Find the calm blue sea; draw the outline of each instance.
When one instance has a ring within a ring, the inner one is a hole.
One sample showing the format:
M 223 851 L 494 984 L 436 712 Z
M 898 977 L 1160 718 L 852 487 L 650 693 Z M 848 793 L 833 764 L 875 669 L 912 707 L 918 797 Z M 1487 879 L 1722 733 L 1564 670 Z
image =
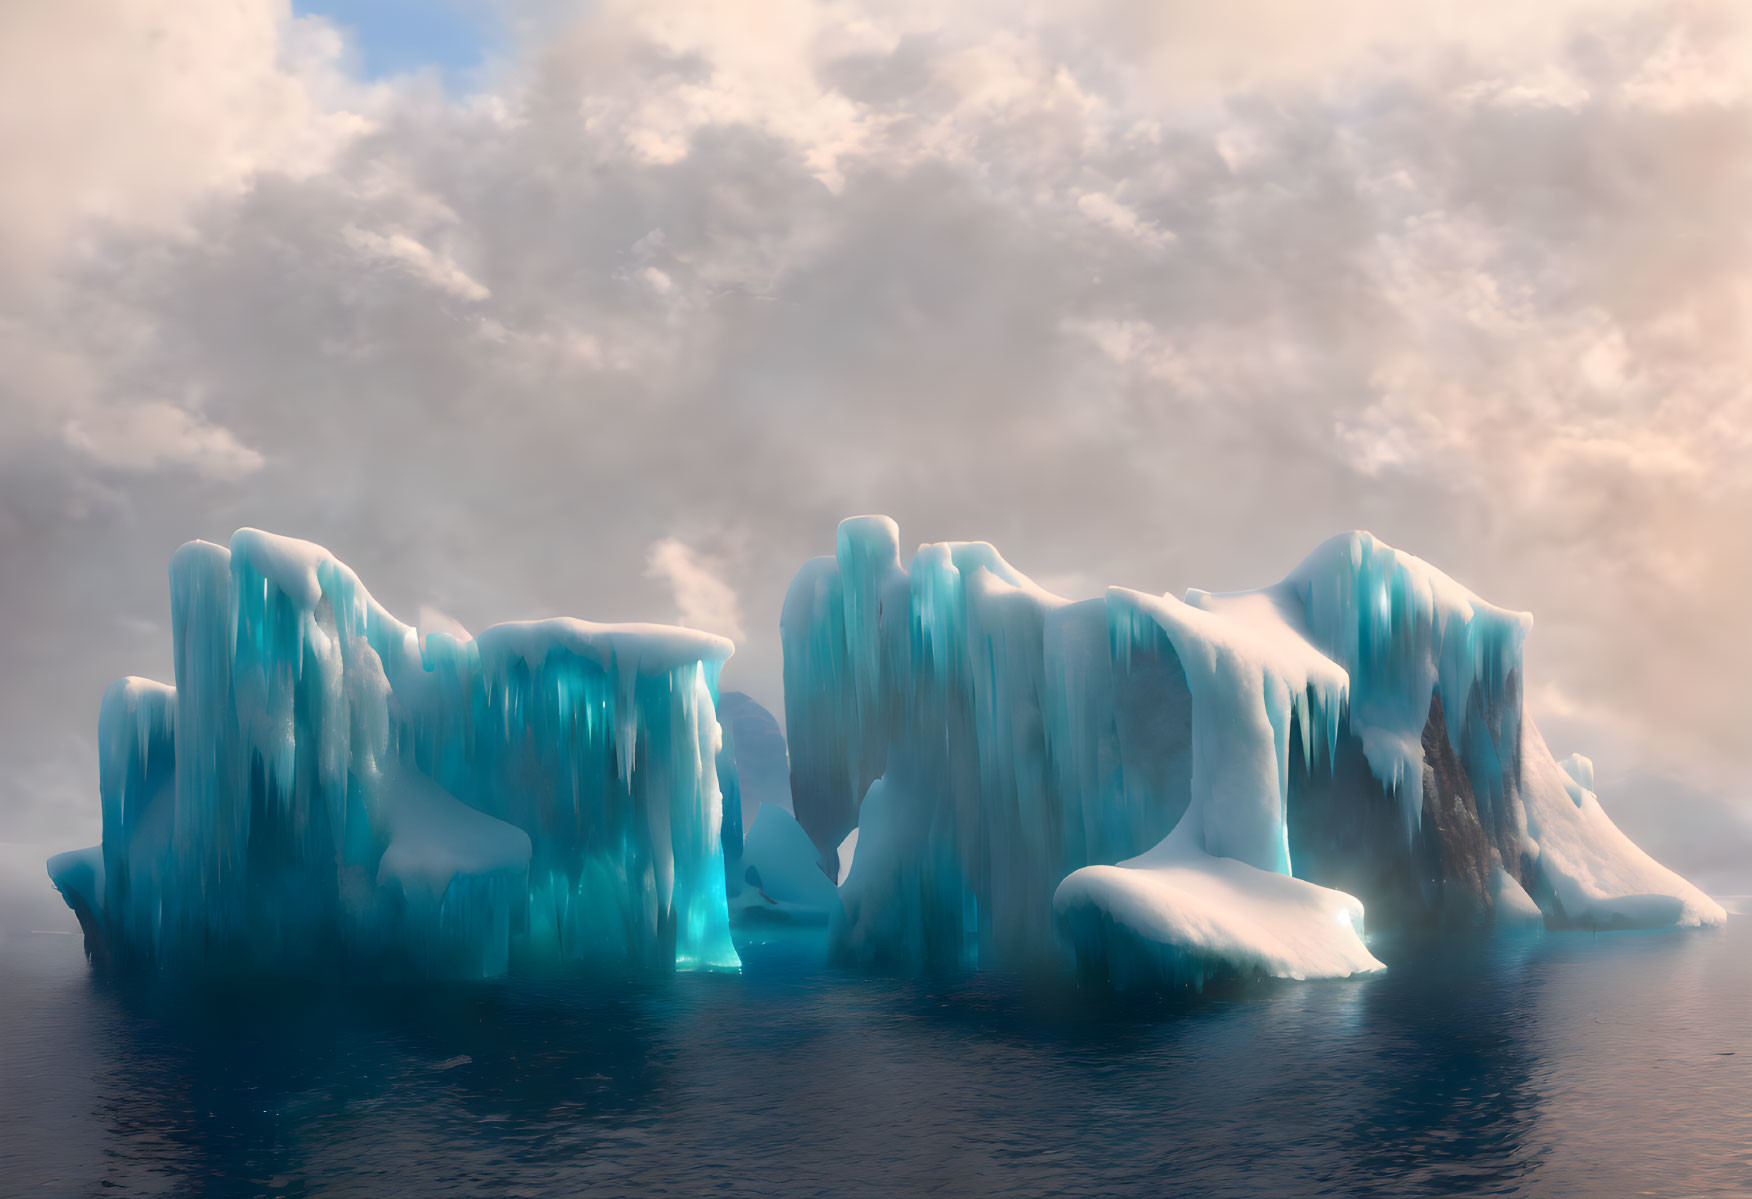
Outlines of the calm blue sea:
M 1379 951 L 1393 967 L 1385 976 L 1355 983 L 1262 986 L 1219 997 L 1119 1001 L 996 975 L 929 981 L 863 977 L 829 969 L 800 941 L 748 945 L 743 977 L 681 976 L 608 986 L 581 978 L 433 990 L 274 989 L 188 996 L 94 979 L 75 936 L 37 936 L 0 948 L 0 1192 L 9 1195 L 541 1196 L 582 1194 L 1453 1195 L 1752 1195 L 1752 920 L 1732 920 L 1727 930 L 1697 934 L 1553 935 Z

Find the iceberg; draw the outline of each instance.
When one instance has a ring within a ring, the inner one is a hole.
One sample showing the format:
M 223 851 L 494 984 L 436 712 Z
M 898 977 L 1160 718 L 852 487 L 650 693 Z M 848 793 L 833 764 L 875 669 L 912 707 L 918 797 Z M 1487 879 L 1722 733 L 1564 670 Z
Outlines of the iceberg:
M 750 827 L 762 804 L 771 804 L 788 812 L 792 810 L 789 755 L 784 734 L 772 713 L 753 698 L 739 691 L 724 691 L 720 697 L 716 713 L 724 732 L 724 740 L 734 760 L 741 804 L 742 828 Z
M 820 854 L 791 812 L 788 752 L 785 737 L 772 713 L 746 694 L 730 691 L 721 694 L 718 711 L 729 769 L 720 765 L 720 777 L 731 780 L 725 789 L 725 824 L 726 882 L 733 926 L 752 922 L 826 926 L 840 909 L 836 880 L 829 877 Z M 740 792 L 740 820 L 732 842 L 731 787 Z
M 51 858 L 48 873 L 80 920 L 92 956 L 157 968 L 312 973 L 359 969 L 425 977 L 492 978 L 516 964 L 584 961 L 734 971 L 722 846 L 723 788 L 736 792 L 715 709 L 719 670 L 733 650 L 728 640 L 683 628 L 561 619 L 499 624 L 470 639 L 460 628 L 421 635 L 377 604 L 351 569 L 317 545 L 243 528 L 225 546 L 188 542 L 170 561 L 175 686 L 129 677 L 107 690 L 99 714 L 102 845 Z
M 1359 531 L 1326 541 L 1280 583 L 1248 593 L 1156 595 L 1121 588 L 1075 603 L 1041 589 L 984 542 L 925 544 L 903 566 L 897 525 L 875 515 L 840 524 L 835 554 L 805 563 L 784 599 L 781 636 L 795 816 L 841 884 L 835 947 L 854 959 L 895 964 L 1074 963 L 1082 973 L 1118 982 L 1201 983 L 1224 974 L 1328 979 L 1381 970 L 1363 932 L 1395 929 L 1540 923 L 1553 927 L 1686 927 L 1722 923 L 1722 908 L 1629 842 L 1600 808 L 1581 760 L 1560 767 L 1522 709 L 1522 646 L 1532 618 L 1488 604 L 1428 564 Z
M 742 857 L 743 875 L 732 899 L 732 917 L 735 922 L 761 921 L 825 926 L 840 913 L 841 905 L 835 879 L 828 876 L 814 844 L 789 811 L 774 804 L 762 804 L 749 828 Z

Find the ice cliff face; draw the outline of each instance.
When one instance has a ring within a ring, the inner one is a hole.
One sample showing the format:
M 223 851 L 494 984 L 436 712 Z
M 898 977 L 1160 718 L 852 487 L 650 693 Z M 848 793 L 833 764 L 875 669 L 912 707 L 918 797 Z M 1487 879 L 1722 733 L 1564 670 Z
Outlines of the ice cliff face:
M 1256 592 L 1174 598 L 1112 588 L 1101 598 L 1072 604 L 1037 587 L 983 542 L 925 545 L 903 566 L 894 522 L 867 516 L 842 523 L 835 555 L 806 563 L 788 591 L 781 622 L 795 814 L 832 865 L 843 845 L 857 847 L 841 888 L 840 950 L 854 957 L 901 962 L 1054 959 L 1068 943 L 1087 972 L 1192 982 L 1222 972 L 1325 978 L 1381 968 L 1360 939 L 1365 908 L 1374 927 L 1525 921 L 1534 907 L 1551 926 L 1640 927 L 1720 923 L 1721 908 L 1631 844 L 1598 807 L 1584 766 L 1559 767 L 1521 710 L 1521 647 L 1532 619 L 1488 605 L 1427 564 L 1358 532 L 1324 543 L 1283 582 Z
M 436 632 L 423 639 L 374 601 L 354 573 L 320 546 L 244 529 L 226 547 L 191 541 L 175 554 L 170 569 L 176 687 L 130 677 L 109 688 L 99 715 L 103 844 L 50 860 L 50 875 L 79 916 L 94 953 L 159 965 L 332 971 L 340 963 L 420 975 L 492 977 L 516 960 L 591 959 L 713 969 L 738 967 L 727 924 L 715 690 L 731 643 L 703 633 L 651 625 L 598 625 L 567 619 L 497 625 L 471 640 Z

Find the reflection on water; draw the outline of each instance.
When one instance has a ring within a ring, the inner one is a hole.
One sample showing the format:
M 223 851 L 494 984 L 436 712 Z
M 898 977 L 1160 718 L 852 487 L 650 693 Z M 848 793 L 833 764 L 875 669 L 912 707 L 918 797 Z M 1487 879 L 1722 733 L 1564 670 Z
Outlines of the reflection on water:
M 0 1191 L 33 1194 L 530 1195 L 592 1193 L 945 1193 L 1220 1195 L 1752 1194 L 1752 1041 L 1746 1003 L 1752 923 L 1735 921 L 1726 932 L 1664 936 L 1556 936 L 1378 949 L 1393 968 L 1383 977 L 1347 983 L 1263 986 L 1201 999 L 1111 999 L 994 975 L 922 981 L 859 977 L 830 970 L 802 943 L 745 947 L 746 975 L 651 978 L 611 986 L 579 978 L 422 990 L 273 989 L 187 995 L 92 977 L 73 938 L 41 937 L 0 950 Z

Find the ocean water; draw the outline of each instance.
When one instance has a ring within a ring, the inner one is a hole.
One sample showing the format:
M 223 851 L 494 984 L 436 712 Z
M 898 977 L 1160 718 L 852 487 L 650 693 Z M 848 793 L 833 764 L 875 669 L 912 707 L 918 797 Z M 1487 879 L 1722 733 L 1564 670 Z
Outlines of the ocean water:
M 37 936 L 0 946 L 0 1193 L 8 1195 L 968 1195 L 1752 1195 L 1752 921 L 1732 920 L 1727 929 L 1693 934 L 1569 934 L 1377 948 L 1392 966 L 1386 976 L 1342 983 L 1260 985 L 1201 997 L 1114 998 L 997 974 L 928 980 L 869 977 L 828 968 L 806 939 L 747 944 L 743 977 L 675 976 L 608 984 L 582 977 L 415 991 L 285 987 L 190 994 L 94 977 L 74 936 Z

